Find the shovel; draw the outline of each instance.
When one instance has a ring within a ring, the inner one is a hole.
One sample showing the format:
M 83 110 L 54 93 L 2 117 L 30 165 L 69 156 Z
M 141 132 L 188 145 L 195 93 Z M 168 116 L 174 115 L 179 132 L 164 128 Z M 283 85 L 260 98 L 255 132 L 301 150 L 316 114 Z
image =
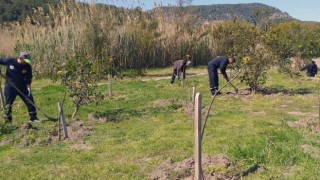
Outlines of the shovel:
M 236 88 L 231 82 L 230 83 L 233 87 L 236 95 L 237 93 L 238 95 L 238 88 Z

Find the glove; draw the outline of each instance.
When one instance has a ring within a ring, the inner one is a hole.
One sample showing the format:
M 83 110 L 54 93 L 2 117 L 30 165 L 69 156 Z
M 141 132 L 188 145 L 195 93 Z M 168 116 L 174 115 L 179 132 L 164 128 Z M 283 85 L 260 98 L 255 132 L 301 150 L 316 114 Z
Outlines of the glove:
M 27 88 L 28 92 L 27 97 L 29 97 L 30 99 L 31 95 L 31 89 L 29 87 Z

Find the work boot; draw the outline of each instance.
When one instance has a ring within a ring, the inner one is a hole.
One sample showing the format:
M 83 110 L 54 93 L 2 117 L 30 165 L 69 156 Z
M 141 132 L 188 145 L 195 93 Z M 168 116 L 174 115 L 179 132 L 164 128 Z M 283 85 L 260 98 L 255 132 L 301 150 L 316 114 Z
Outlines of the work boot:
M 7 124 L 8 123 L 12 123 L 12 116 L 3 115 L 5 123 Z
M 216 95 L 218 95 L 222 94 L 220 91 L 216 90 L 211 90 L 212 97 Z
M 218 95 L 219 95 L 223 94 L 219 91 L 216 91 L 217 96 Z
M 5 124 L 11 124 L 12 122 L 12 120 L 6 119 L 5 120 Z
M 41 121 L 36 118 L 37 119 L 34 119 L 30 120 L 30 123 L 40 123 Z

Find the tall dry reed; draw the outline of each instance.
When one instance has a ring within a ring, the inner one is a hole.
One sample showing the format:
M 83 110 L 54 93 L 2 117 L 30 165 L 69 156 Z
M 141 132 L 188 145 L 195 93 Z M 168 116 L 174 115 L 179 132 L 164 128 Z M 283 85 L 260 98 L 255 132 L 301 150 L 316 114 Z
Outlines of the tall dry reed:
M 131 9 L 115 8 L 112 6 L 90 3 L 79 3 L 71 1 L 61 1 L 59 5 L 55 6 L 50 6 L 48 14 L 43 13 L 43 10 L 39 8 L 35 10 L 35 15 L 28 18 L 26 22 L 18 26 L 17 36 L 18 42 L 15 48 L 18 51 L 23 49 L 29 51 L 32 55 L 35 61 L 34 66 L 35 71 L 43 75 L 51 75 L 64 68 L 66 59 L 81 55 L 90 61 L 100 63 L 99 72 L 104 74 L 118 72 L 124 69 L 135 69 L 137 73 L 142 74 L 144 68 L 151 67 L 164 67 L 170 65 L 176 60 L 181 59 L 185 59 L 187 54 L 196 64 L 205 64 L 213 56 L 212 43 L 212 38 L 208 34 L 208 28 L 196 23 L 198 19 L 189 15 L 185 11 L 183 7 L 175 7 L 179 10 L 171 11 L 157 8 L 153 11 L 149 11 L 145 12 L 139 7 Z

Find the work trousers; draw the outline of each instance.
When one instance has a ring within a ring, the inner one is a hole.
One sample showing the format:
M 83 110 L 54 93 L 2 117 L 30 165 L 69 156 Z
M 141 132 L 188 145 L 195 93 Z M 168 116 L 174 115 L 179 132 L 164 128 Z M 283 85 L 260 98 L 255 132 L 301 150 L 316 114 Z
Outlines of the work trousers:
M 219 88 L 219 81 L 218 72 L 218 68 L 214 66 L 208 66 L 209 81 L 210 85 L 210 89 L 211 91 L 218 90 Z
M 18 95 L 22 100 L 25 104 L 27 106 L 30 118 L 30 120 L 38 119 L 37 118 L 37 114 L 36 109 L 32 103 L 34 103 L 33 97 L 31 94 L 28 98 L 28 91 L 27 87 L 21 87 L 23 88 L 18 87 L 20 92 L 24 94 L 24 96 L 18 92 L 18 91 L 15 87 L 8 85 L 6 85 L 4 89 L 4 93 L 6 102 L 5 113 L 5 119 L 11 121 L 12 119 L 12 106 L 17 96 Z
M 173 84 L 177 75 L 177 69 L 174 69 L 172 75 L 170 83 Z
M 172 85 L 174 82 L 177 75 L 178 80 L 180 77 L 179 75 L 178 77 L 178 70 L 176 69 L 174 69 L 172 75 L 170 82 Z M 180 75 L 182 75 L 183 81 L 185 78 L 186 74 L 185 73 L 185 69 L 184 69 L 180 71 Z
M 307 76 L 310 77 L 315 77 L 316 74 L 314 73 L 309 73 L 308 71 Z

